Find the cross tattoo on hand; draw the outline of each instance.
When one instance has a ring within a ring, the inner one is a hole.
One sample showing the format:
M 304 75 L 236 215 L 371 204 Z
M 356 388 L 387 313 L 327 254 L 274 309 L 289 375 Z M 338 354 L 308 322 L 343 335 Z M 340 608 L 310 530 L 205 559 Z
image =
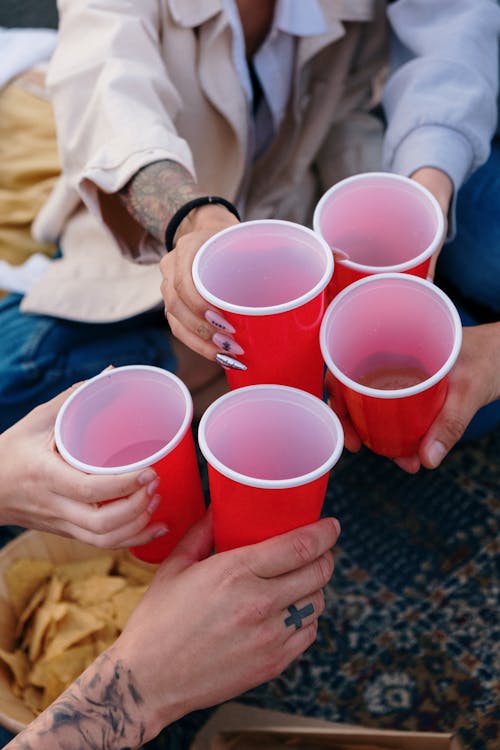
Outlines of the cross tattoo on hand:
M 296 630 L 300 629 L 302 626 L 302 620 L 309 615 L 314 614 L 314 607 L 312 603 L 309 603 L 301 609 L 297 609 L 296 605 L 291 605 L 287 608 L 290 614 L 284 621 L 285 625 L 288 626 L 294 625 Z

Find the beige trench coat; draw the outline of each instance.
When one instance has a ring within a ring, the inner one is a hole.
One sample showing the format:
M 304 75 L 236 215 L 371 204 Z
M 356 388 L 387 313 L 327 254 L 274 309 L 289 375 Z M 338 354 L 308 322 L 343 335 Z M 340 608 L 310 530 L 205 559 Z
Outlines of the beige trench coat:
M 144 0 L 124 3 L 113 0 L 62 0 L 60 41 L 50 68 L 48 81 L 55 113 L 64 175 L 34 224 L 34 235 L 47 242 L 59 237 L 63 255 L 24 299 L 21 309 L 90 323 L 125 319 L 161 304 L 159 262 L 165 248 L 132 220 L 115 196 L 139 168 L 159 159 L 173 159 L 190 171 L 203 192 L 221 195 L 234 200 L 243 188 L 245 203 L 244 218 L 281 218 L 309 224 L 315 202 L 323 190 L 345 175 L 379 167 L 381 134 L 378 122 L 368 114 L 376 98 L 375 84 L 386 62 L 385 2 L 374 0 L 320 0 L 329 29 L 325 34 L 301 38 L 298 43 L 292 93 L 282 125 L 271 148 L 254 164 L 250 174 L 245 174 L 249 108 L 232 61 L 231 33 L 221 0 Z

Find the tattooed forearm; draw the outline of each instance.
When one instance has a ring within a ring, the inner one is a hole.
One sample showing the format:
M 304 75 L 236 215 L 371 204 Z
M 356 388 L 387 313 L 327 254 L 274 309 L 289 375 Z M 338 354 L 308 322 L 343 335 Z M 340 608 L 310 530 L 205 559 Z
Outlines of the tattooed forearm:
M 158 239 L 163 240 L 167 224 L 174 213 L 185 203 L 200 194 L 189 172 L 174 161 L 164 160 L 147 165 L 137 172 L 118 194 L 120 199 L 128 211 L 147 231 Z
M 145 736 L 145 728 L 141 716 L 143 712 L 143 700 L 137 689 L 132 674 L 120 661 L 115 661 L 107 654 L 102 654 L 81 676 L 76 682 L 7 746 L 8 750 L 88 750 L 130 750 L 142 746 Z

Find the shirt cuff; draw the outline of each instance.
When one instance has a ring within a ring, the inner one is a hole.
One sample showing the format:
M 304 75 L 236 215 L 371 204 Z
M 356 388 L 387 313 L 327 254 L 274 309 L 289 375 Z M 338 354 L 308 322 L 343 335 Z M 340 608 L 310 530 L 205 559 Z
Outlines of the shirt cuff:
M 448 222 L 447 241 L 452 240 L 456 232 L 456 200 L 457 192 L 472 171 L 471 165 L 474 157 L 470 144 L 459 132 L 439 126 L 427 125 L 410 132 L 390 154 L 386 146 L 384 154 L 384 168 L 401 175 L 409 176 L 420 168 L 429 167 L 438 169 L 449 175 L 454 188 L 448 216 Z

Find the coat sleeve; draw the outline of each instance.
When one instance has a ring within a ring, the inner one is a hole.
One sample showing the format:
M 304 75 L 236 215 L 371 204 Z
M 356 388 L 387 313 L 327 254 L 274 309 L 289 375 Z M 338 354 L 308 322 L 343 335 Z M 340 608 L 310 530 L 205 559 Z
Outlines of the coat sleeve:
M 388 15 L 391 31 L 391 58 L 390 73 L 383 97 L 383 104 L 387 121 L 383 158 L 384 169 L 407 175 L 424 166 L 436 167 L 448 174 L 454 185 L 455 193 L 468 176 L 487 159 L 497 119 L 498 53 L 500 26 L 500 8 L 496 0 L 397 0 L 389 4 Z
M 175 132 L 175 115 L 181 105 L 179 94 L 169 79 L 161 54 L 161 20 L 158 0 L 59 0 L 60 25 L 57 47 L 49 68 L 48 85 L 54 108 L 61 161 L 66 178 L 94 214 L 101 218 L 112 232 L 126 256 L 145 261 L 154 259 L 164 248 L 155 247 L 156 241 L 135 223 L 113 195 L 143 166 L 162 159 L 171 159 L 181 164 L 194 176 L 193 160 L 188 144 Z

